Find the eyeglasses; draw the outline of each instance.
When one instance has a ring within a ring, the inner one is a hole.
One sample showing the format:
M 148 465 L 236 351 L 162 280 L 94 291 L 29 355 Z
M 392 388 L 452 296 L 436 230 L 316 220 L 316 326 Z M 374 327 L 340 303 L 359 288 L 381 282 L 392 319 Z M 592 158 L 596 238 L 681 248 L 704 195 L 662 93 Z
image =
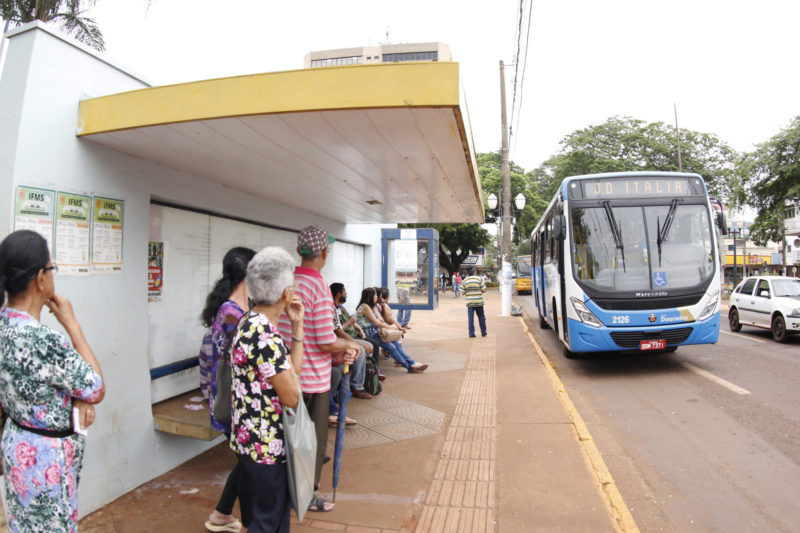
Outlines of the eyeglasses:
M 58 265 L 54 263 L 50 265 L 52 266 L 42 268 L 42 271 L 45 272 L 52 270 L 54 275 L 58 273 Z

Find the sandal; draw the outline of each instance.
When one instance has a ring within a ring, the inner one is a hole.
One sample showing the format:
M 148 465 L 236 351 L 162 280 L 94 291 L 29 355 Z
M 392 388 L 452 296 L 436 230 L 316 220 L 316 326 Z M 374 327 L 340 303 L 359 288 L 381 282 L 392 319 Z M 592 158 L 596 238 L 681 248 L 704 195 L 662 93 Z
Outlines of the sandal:
M 333 428 L 337 427 L 338 421 L 338 416 L 332 415 L 329 418 L 329 427 Z M 348 427 L 353 426 L 359 424 L 356 420 L 346 416 L 345 425 Z
M 335 506 L 332 502 L 327 502 L 323 499 L 317 496 L 311 503 L 308 508 L 308 511 L 317 512 L 329 512 L 333 510 Z
M 210 521 L 206 521 L 205 527 L 208 531 L 215 532 L 220 532 L 237 533 L 242 529 L 242 524 L 239 520 L 235 520 L 226 524 L 215 524 Z

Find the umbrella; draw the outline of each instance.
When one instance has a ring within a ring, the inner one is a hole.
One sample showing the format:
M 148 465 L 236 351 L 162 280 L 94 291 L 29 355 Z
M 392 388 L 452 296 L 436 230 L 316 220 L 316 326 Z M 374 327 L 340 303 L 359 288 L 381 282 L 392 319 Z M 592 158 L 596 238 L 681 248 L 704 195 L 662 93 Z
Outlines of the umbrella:
M 343 371 L 343 378 L 340 383 L 338 392 L 339 408 L 333 462 L 333 477 L 332 481 L 333 493 L 333 500 L 335 503 L 336 494 L 341 466 L 346 423 L 346 412 L 348 403 L 351 396 L 350 385 L 349 365 L 345 364 Z

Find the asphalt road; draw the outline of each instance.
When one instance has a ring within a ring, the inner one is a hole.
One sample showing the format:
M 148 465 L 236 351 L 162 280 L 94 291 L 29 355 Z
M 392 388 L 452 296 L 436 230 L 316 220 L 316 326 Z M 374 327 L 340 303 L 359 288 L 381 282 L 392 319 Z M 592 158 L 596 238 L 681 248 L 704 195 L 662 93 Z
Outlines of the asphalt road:
M 540 345 L 554 365 L 569 394 L 587 424 L 637 524 L 642 531 L 800 531 L 800 335 L 783 344 L 773 341 L 768 331 L 744 327 L 740 333 L 730 333 L 725 314 L 718 344 L 681 347 L 669 354 L 622 354 L 605 353 L 579 359 L 566 359 L 551 330 L 539 330 L 538 315 L 529 296 L 513 296 L 531 318 L 529 325 Z

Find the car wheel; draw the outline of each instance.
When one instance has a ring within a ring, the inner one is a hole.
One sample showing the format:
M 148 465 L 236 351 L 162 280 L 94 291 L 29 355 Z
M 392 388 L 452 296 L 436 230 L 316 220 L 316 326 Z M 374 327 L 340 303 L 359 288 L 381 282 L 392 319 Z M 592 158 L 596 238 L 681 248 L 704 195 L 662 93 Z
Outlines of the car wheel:
M 732 308 L 729 312 L 729 327 L 731 331 L 736 332 L 740 331 L 742 327 L 739 320 L 739 316 L 738 312 L 736 308 Z
M 788 339 L 788 334 L 786 329 L 785 322 L 784 318 L 778 314 L 773 318 L 772 323 L 772 327 L 771 329 L 773 338 L 778 342 L 784 342 Z

